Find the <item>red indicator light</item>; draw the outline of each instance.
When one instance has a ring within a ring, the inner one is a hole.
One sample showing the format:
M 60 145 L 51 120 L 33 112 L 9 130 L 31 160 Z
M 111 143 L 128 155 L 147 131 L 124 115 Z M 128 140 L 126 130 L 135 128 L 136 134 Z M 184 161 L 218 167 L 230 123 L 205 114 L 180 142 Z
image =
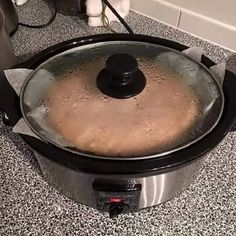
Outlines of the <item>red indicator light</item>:
M 111 200 L 112 203 L 119 203 L 123 201 L 123 199 L 119 197 L 112 197 Z

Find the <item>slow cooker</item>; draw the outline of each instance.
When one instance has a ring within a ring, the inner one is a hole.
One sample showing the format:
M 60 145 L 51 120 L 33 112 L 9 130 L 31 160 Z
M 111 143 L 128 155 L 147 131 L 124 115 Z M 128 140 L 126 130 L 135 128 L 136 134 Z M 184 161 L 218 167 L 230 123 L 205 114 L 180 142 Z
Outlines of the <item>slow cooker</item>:
M 223 83 L 210 69 L 215 63 L 203 55 L 200 63 L 182 53 L 187 47 L 178 43 L 159 38 L 141 35 L 129 34 L 106 34 L 73 39 L 53 46 L 41 52 L 29 60 L 16 67 L 31 70 L 23 85 L 19 96 L 6 79 L 4 71 L 0 76 L 0 107 L 5 113 L 11 126 L 15 126 L 19 120 L 23 120 L 36 136 L 19 134 L 35 154 L 45 179 L 62 193 L 78 202 L 109 213 L 110 217 L 125 213 L 133 212 L 139 209 L 156 205 L 171 199 L 181 193 L 194 179 L 200 168 L 206 154 L 216 147 L 231 129 L 235 121 L 236 113 L 236 76 L 226 69 Z M 70 119 L 70 112 L 63 112 L 59 92 L 54 103 L 59 112 L 55 119 L 62 115 L 60 127 L 50 126 L 48 122 L 50 111 L 47 98 L 53 94 L 53 84 L 67 83 L 65 78 L 76 70 L 78 71 L 67 95 L 63 94 L 67 84 L 61 85 L 62 94 L 76 99 L 80 96 L 82 105 L 87 95 L 89 101 L 96 102 L 94 107 L 91 103 L 85 103 L 88 109 Z M 82 97 L 78 92 L 73 95 L 74 88 L 81 79 L 82 74 L 93 79 L 92 85 Z M 133 112 L 129 109 L 122 109 L 131 101 L 137 105 L 137 101 L 143 102 L 151 91 L 153 97 L 139 110 Z M 97 135 L 97 122 L 100 118 L 105 119 L 104 130 Z M 67 135 L 65 126 L 75 132 L 77 136 L 75 142 Z M 181 84 L 195 95 L 188 96 L 189 93 L 183 94 L 188 90 L 176 91 Z M 87 132 L 85 146 L 82 145 L 82 132 Z M 110 117 L 102 116 L 104 110 L 109 114 L 108 109 L 113 109 Z M 178 113 L 171 122 L 171 115 L 174 108 Z M 106 103 L 97 103 L 99 95 L 103 97 Z M 129 124 L 130 120 L 138 125 L 131 129 Z M 157 135 L 165 124 L 165 128 L 161 136 Z M 196 104 L 191 100 L 191 96 L 198 100 Z M 169 109 L 158 109 L 162 106 L 165 108 L 170 104 Z M 145 117 L 139 123 L 138 116 Z M 193 105 L 190 110 L 186 110 L 189 104 Z M 188 117 L 192 118 L 188 122 L 184 122 Z M 153 123 L 153 133 L 149 125 Z M 80 123 L 87 124 L 81 128 Z M 145 136 L 147 130 L 151 132 Z M 81 132 L 77 134 L 76 128 Z M 109 122 L 113 125 L 109 128 Z M 178 131 L 176 135 L 173 130 Z

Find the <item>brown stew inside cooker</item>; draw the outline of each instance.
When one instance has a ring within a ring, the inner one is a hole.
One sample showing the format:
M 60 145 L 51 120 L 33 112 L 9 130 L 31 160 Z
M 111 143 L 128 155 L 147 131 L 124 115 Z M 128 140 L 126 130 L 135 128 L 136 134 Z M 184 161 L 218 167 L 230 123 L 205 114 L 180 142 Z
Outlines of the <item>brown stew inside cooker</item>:
M 62 75 L 47 92 L 48 121 L 56 130 L 60 134 L 73 146 L 81 150 L 107 156 L 131 156 L 144 155 L 165 150 L 173 146 L 177 146 L 184 141 L 191 128 L 195 123 L 197 119 L 199 111 L 198 100 L 193 89 L 180 79 L 178 75 L 162 66 L 158 66 L 154 64 L 143 61 L 139 63 L 139 67 L 145 75 L 147 80 L 147 84 L 143 92 L 134 97 L 126 99 L 115 99 L 102 94 L 96 86 L 96 81 L 97 73 L 102 67 L 100 60 L 95 62 L 88 62 L 82 67 L 75 68 L 69 73 Z

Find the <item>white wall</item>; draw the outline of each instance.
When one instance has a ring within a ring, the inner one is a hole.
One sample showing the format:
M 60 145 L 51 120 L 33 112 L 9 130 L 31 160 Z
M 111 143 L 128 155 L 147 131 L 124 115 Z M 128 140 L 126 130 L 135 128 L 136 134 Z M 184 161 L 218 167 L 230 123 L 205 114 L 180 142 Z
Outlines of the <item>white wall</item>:
M 190 33 L 199 37 L 210 41 L 214 43 L 234 51 L 236 51 L 236 0 L 131 0 L 131 8 L 135 11 L 153 18 Z
M 224 23 L 236 26 L 236 0 L 165 0 L 163 1 L 168 2 L 180 7 L 184 8 L 209 17 Z

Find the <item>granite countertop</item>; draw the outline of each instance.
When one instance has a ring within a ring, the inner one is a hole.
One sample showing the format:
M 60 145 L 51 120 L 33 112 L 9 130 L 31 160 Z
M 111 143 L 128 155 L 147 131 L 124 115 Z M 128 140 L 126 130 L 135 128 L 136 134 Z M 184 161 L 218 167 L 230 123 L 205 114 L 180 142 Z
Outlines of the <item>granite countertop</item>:
M 42 236 L 51 235 L 153 235 L 179 235 L 183 236 L 198 235 L 229 235 L 236 235 L 236 133 L 229 133 L 223 142 L 208 155 L 196 180 L 178 197 L 161 205 L 141 210 L 132 214 L 122 215 L 114 219 L 109 219 L 107 214 L 103 214 L 94 209 L 77 203 L 61 195 L 43 179 L 34 155 L 18 136 L 12 133 L 10 128 L 3 125 L 0 116 L 0 184 L 1 188 L 0 195 L 0 235 L 4 236 L 19 235 L 38 235 Z M 52 25 L 43 29 L 30 29 L 21 27 L 12 38 L 13 43 L 19 62 L 30 57 L 39 51 L 58 42 L 75 37 L 108 32 L 103 28 L 89 28 L 86 24 L 83 17 L 71 17 L 58 14 Z M 194 37 L 163 24 L 131 12 L 126 20 L 136 33 L 140 33 L 167 38 L 191 46 L 198 46 L 202 48 L 205 54 L 216 62 L 227 61 L 227 67 L 235 72 L 236 58 L 234 53 Z M 29 23 L 41 23 L 47 21 L 48 11 L 44 2 L 40 0 L 35 2 L 31 1 L 24 6 L 18 8 L 20 20 Z M 112 25 L 117 32 L 124 32 L 126 31 L 117 23 Z

